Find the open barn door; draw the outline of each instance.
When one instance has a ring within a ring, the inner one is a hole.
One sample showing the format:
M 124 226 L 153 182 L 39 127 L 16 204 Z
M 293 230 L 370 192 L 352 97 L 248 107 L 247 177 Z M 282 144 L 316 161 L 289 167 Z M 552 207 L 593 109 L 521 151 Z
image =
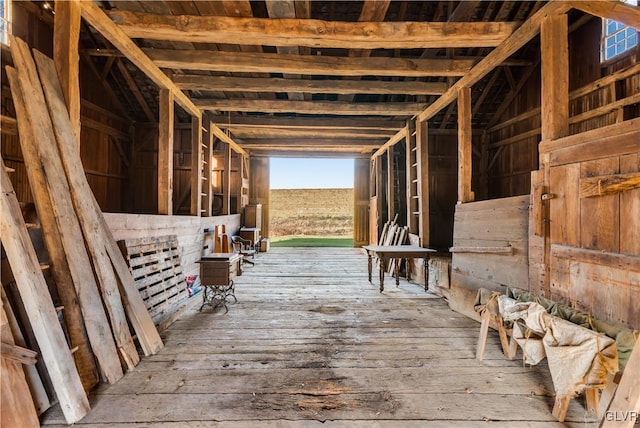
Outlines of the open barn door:
M 363 245 L 367 245 L 369 241 L 369 183 L 370 163 L 369 159 L 355 159 L 354 166 L 354 246 L 359 247 Z

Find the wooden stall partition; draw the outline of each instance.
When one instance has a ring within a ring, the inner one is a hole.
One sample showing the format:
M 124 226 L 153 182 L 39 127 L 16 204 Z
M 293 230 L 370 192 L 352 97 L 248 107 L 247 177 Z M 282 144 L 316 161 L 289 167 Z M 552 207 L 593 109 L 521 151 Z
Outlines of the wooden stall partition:
M 530 200 L 529 195 L 456 205 L 452 254 L 451 291 L 450 304 L 451 308 L 470 317 L 480 320 L 473 308 L 477 290 L 482 287 L 494 290 L 502 290 L 506 286 L 528 289 L 529 272 L 528 267 L 528 221 Z
M 354 160 L 354 217 L 353 221 L 354 227 L 354 246 L 358 247 L 369 244 L 369 239 L 370 216 L 369 209 L 369 190 L 370 192 L 369 174 L 370 160 L 365 158 L 359 158 Z
M 549 217 L 550 229 L 549 268 L 550 298 L 587 312 L 598 318 L 622 324 L 632 328 L 640 329 L 640 315 L 635 304 L 640 297 L 640 180 L 632 180 L 640 176 L 640 117 L 628 121 L 556 140 L 544 142 L 540 145 L 541 156 L 547 160 L 550 169 L 549 196 Z M 618 186 L 617 181 L 627 182 L 625 186 Z
M 269 237 L 269 217 L 270 195 L 270 181 L 269 177 L 270 165 L 269 158 L 263 157 L 250 157 L 249 192 L 250 190 L 249 199 L 251 204 L 262 204 L 262 208 L 261 237 Z

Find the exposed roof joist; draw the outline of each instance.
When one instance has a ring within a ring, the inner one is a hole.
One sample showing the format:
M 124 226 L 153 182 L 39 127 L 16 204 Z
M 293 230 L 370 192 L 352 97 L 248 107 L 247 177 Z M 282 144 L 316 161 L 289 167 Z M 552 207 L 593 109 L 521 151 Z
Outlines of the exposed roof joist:
M 362 130 L 382 130 L 395 132 L 406 125 L 405 120 L 394 120 L 383 118 L 348 118 L 344 117 L 332 118 L 302 117 L 249 116 L 243 116 L 236 114 L 224 115 L 211 115 L 209 116 L 214 123 L 221 128 L 233 127 L 235 125 L 246 127 L 259 128 L 270 128 L 307 129 L 311 130 L 316 129 L 322 129 L 345 130 L 349 129 Z
M 554 1 L 546 4 L 501 44 L 493 50 L 481 61 L 476 65 L 464 76 L 451 86 L 447 92 L 441 96 L 423 112 L 417 116 L 420 121 L 428 120 L 456 99 L 459 89 L 471 86 L 479 81 L 491 71 L 528 42 L 539 33 L 541 23 L 550 15 L 564 13 L 572 7 L 568 2 L 560 1 Z
M 204 110 L 257 112 L 268 113 L 289 113 L 335 115 L 391 116 L 409 116 L 417 114 L 424 109 L 425 104 L 419 103 L 358 103 L 311 101 L 265 100 L 218 99 L 194 99 L 195 105 Z
M 158 67 L 178 69 L 229 72 L 251 72 L 284 73 L 339 76 L 394 76 L 417 77 L 440 76 L 461 76 L 466 74 L 474 64 L 474 60 L 458 59 L 418 59 L 377 57 L 367 58 L 352 58 L 321 56 L 255 53 L 218 52 L 202 50 L 143 49 Z
M 409 49 L 418 48 L 493 47 L 498 45 L 517 28 L 518 23 L 508 22 L 477 22 L 471 23 L 449 22 L 360 22 L 326 21 L 307 19 L 275 19 L 182 15 L 178 16 L 137 13 L 125 11 L 111 11 L 110 16 L 129 37 L 196 43 L 220 43 L 254 45 L 285 46 L 303 46 L 323 48 L 370 49 Z
M 202 75 L 188 75 L 176 74 L 173 78 L 174 82 L 182 89 L 215 91 L 238 92 L 299 92 L 322 94 L 402 94 L 425 95 L 442 95 L 448 88 L 446 82 L 394 81 L 369 80 L 365 81 L 341 80 L 305 80 L 281 78 L 252 78 Z

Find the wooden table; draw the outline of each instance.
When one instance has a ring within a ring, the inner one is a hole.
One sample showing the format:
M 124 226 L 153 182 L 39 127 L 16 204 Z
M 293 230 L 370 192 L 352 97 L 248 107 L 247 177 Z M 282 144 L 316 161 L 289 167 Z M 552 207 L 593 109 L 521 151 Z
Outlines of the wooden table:
M 372 256 L 376 255 L 380 262 L 379 266 L 380 286 L 380 292 L 384 291 L 384 273 L 387 268 L 387 262 L 391 259 L 408 259 L 423 258 L 424 264 L 425 292 L 428 288 L 428 268 L 427 263 L 429 258 L 429 254 L 437 251 L 435 250 L 412 245 L 390 245 L 388 246 L 363 246 L 362 248 L 367 251 L 368 259 L 368 276 L 369 282 L 372 282 Z M 399 285 L 399 267 L 400 263 L 397 262 L 395 268 L 396 285 Z

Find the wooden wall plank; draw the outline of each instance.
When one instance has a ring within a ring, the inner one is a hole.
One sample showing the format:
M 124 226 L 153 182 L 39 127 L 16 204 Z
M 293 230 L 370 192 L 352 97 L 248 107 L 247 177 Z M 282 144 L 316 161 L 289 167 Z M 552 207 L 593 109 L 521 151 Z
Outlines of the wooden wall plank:
M 231 214 L 231 187 L 232 165 L 231 161 L 232 157 L 232 153 L 231 146 L 226 143 L 221 143 L 222 153 L 222 166 L 221 164 L 222 171 L 219 172 L 222 178 L 222 196 L 223 200 L 222 205 L 222 215 L 227 215 Z
M 620 220 L 619 197 L 618 193 L 591 198 L 580 198 L 580 224 L 581 228 L 580 247 L 615 252 L 619 252 L 619 224 Z M 580 176 L 585 177 L 609 174 L 615 174 L 619 172 L 619 157 L 584 162 L 580 163 Z M 575 223 L 575 216 L 574 220 L 568 219 Z
M 579 196 L 579 184 L 580 168 L 579 164 L 572 164 L 559 167 L 553 167 L 550 171 L 550 193 L 556 196 L 549 201 L 550 209 L 549 221 L 551 243 L 556 243 L 575 246 L 580 246 L 581 238 L 581 227 L 579 219 L 581 218 L 581 206 Z
M 204 130 L 203 141 L 205 145 L 204 150 L 204 160 L 206 161 L 203 178 L 202 189 L 204 195 L 202 203 L 203 205 L 203 216 L 208 217 L 212 215 L 212 207 L 213 197 L 211 184 L 212 176 L 213 148 L 215 139 L 212 132 L 210 131 L 211 127 L 211 122 L 208 116 L 204 116 Z
M 620 228 L 619 232 L 620 248 L 621 253 L 631 254 L 640 256 L 640 188 L 623 192 L 620 195 Z M 620 157 L 620 172 L 625 173 L 640 172 L 640 154 L 625 155 Z
M 173 172 L 174 122 L 174 100 L 173 93 L 167 89 L 160 89 L 159 110 L 158 156 L 157 160 L 158 168 L 158 214 L 173 215 Z

